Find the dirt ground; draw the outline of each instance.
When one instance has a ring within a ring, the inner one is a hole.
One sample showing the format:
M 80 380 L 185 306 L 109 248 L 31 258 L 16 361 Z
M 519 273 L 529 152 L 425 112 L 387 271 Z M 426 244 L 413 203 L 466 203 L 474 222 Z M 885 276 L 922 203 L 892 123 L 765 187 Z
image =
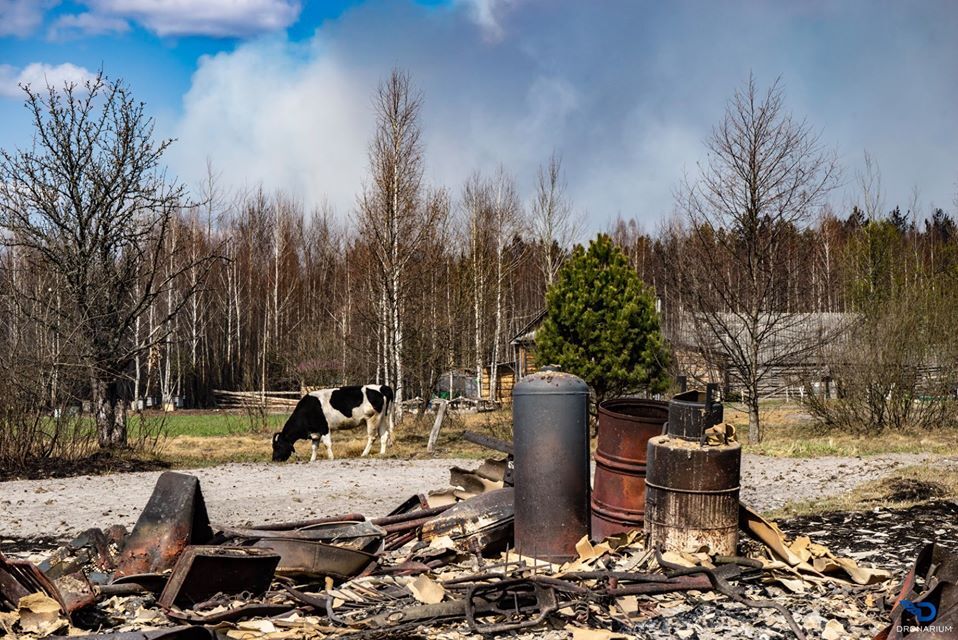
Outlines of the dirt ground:
M 385 514 L 412 494 L 448 486 L 450 465 L 475 468 L 479 461 L 456 459 L 401 460 L 369 458 L 287 464 L 235 463 L 189 471 L 200 477 L 211 520 L 219 524 L 241 525 L 276 522 L 356 512 L 373 516 Z M 5 539 L 42 537 L 64 539 L 92 526 L 124 525 L 130 528 L 147 501 L 159 472 L 140 472 L 58 479 L 0 482 L 0 549 Z M 951 464 L 947 459 L 928 455 L 896 454 L 878 457 L 793 459 L 746 455 L 743 461 L 742 500 L 761 511 L 770 511 L 792 501 L 808 501 L 841 494 L 865 482 L 878 478 L 900 467 L 922 463 Z

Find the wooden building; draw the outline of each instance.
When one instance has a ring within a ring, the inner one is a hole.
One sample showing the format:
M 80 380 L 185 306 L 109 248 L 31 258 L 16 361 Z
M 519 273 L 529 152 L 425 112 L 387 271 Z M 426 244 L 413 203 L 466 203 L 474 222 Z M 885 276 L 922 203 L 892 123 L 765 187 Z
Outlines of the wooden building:
M 507 362 L 501 362 L 496 365 L 498 381 L 496 398 L 489 398 L 491 366 L 487 365 L 483 369 L 481 381 L 484 397 L 498 403 L 509 404 L 512 400 L 512 390 L 517 380 L 538 370 L 539 365 L 536 352 L 535 335 L 545 316 L 544 309 L 518 332 L 513 337 L 510 341 L 513 359 Z

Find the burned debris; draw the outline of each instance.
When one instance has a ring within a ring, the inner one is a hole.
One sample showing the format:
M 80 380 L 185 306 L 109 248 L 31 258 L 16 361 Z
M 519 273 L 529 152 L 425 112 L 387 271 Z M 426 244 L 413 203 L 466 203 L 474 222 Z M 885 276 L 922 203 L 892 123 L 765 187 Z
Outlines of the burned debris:
M 672 404 L 614 400 L 601 407 L 595 485 L 591 487 L 585 388 L 572 376 L 547 370 L 516 386 L 514 444 L 486 439 L 482 443 L 508 456 L 487 461 L 474 471 L 453 467 L 448 489 L 413 495 L 390 513 L 374 518 L 355 513 L 304 521 L 233 527 L 210 522 L 198 479 L 181 473 L 164 472 L 132 531 L 92 529 L 37 561 L 0 557 L 0 635 L 19 638 L 63 636 L 119 640 L 342 638 L 355 639 L 414 637 L 473 638 L 497 636 L 563 638 L 673 637 L 707 640 L 730 637 L 784 638 L 905 637 L 894 629 L 916 623 L 913 603 L 928 602 L 948 621 L 958 616 L 956 557 L 940 547 L 928 546 L 900 586 L 886 570 L 859 563 L 868 556 L 842 548 L 834 552 L 810 535 L 791 535 L 738 502 L 739 447 L 708 394 L 684 392 Z

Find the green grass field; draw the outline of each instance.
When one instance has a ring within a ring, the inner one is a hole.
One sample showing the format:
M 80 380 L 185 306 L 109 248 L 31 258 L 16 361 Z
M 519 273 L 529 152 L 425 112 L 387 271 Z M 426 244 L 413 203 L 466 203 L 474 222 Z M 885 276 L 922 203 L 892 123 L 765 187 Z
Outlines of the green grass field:
M 271 414 L 263 416 L 235 413 L 213 412 L 190 412 L 156 413 L 144 414 L 143 423 L 147 429 L 162 427 L 164 434 L 170 437 L 182 436 L 211 437 L 229 436 L 256 433 L 269 433 L 281 429 L 289 414 Z M 131 432 L 140 428 L 140 416 L 132 416 L 131 421 Z

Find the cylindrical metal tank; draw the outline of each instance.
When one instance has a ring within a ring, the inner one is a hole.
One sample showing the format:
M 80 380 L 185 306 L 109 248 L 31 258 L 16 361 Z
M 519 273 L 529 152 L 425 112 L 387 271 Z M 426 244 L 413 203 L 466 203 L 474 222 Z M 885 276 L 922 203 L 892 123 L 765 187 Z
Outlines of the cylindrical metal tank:
M 714 400 L 718 389 L 716 384 L 708 384 L 704 394 L 697 390 L 684 391 L 672 397 L 668 404 L 668 435 L 673 437 L 697 441 L 701 439 L 706 429 L 723 421 L 723 404 Z
M 541 371 L 521 379 L 513 388 L 515 515 L 515 547 L 520 554 L 555 562 L 563 562 L 576 557 L 575 545 L 584 536 L 589 534 L 589 511 L 590 477 L 588 415 L 588 387 L 583 380 L 571 374 L 555 371 Z
M 648 445 L 647 489 L 646 498 L 646 528 L 653 546 L 663 545 L 666 550 L 684 552 L 697 552 L 706 548 L 710 554 L 735 555 L 738 537 L 739 488 L 741 446 L 735 442 L 719 445 L 706 445 L 692 441 L 663 435 L 652 438 Z
M 595 456 L 596 465 L 591 502 L 592 510 L 591 532 L 593 539 L 600 540 L 609 536 L 643 527 L 646 497 L 646 460 L 648 440 L 662 434 L 668 415 L 668 402 L 654 400 L 622 398 L 608 400 L 601 403 L 598 410 L 598 441 Z

